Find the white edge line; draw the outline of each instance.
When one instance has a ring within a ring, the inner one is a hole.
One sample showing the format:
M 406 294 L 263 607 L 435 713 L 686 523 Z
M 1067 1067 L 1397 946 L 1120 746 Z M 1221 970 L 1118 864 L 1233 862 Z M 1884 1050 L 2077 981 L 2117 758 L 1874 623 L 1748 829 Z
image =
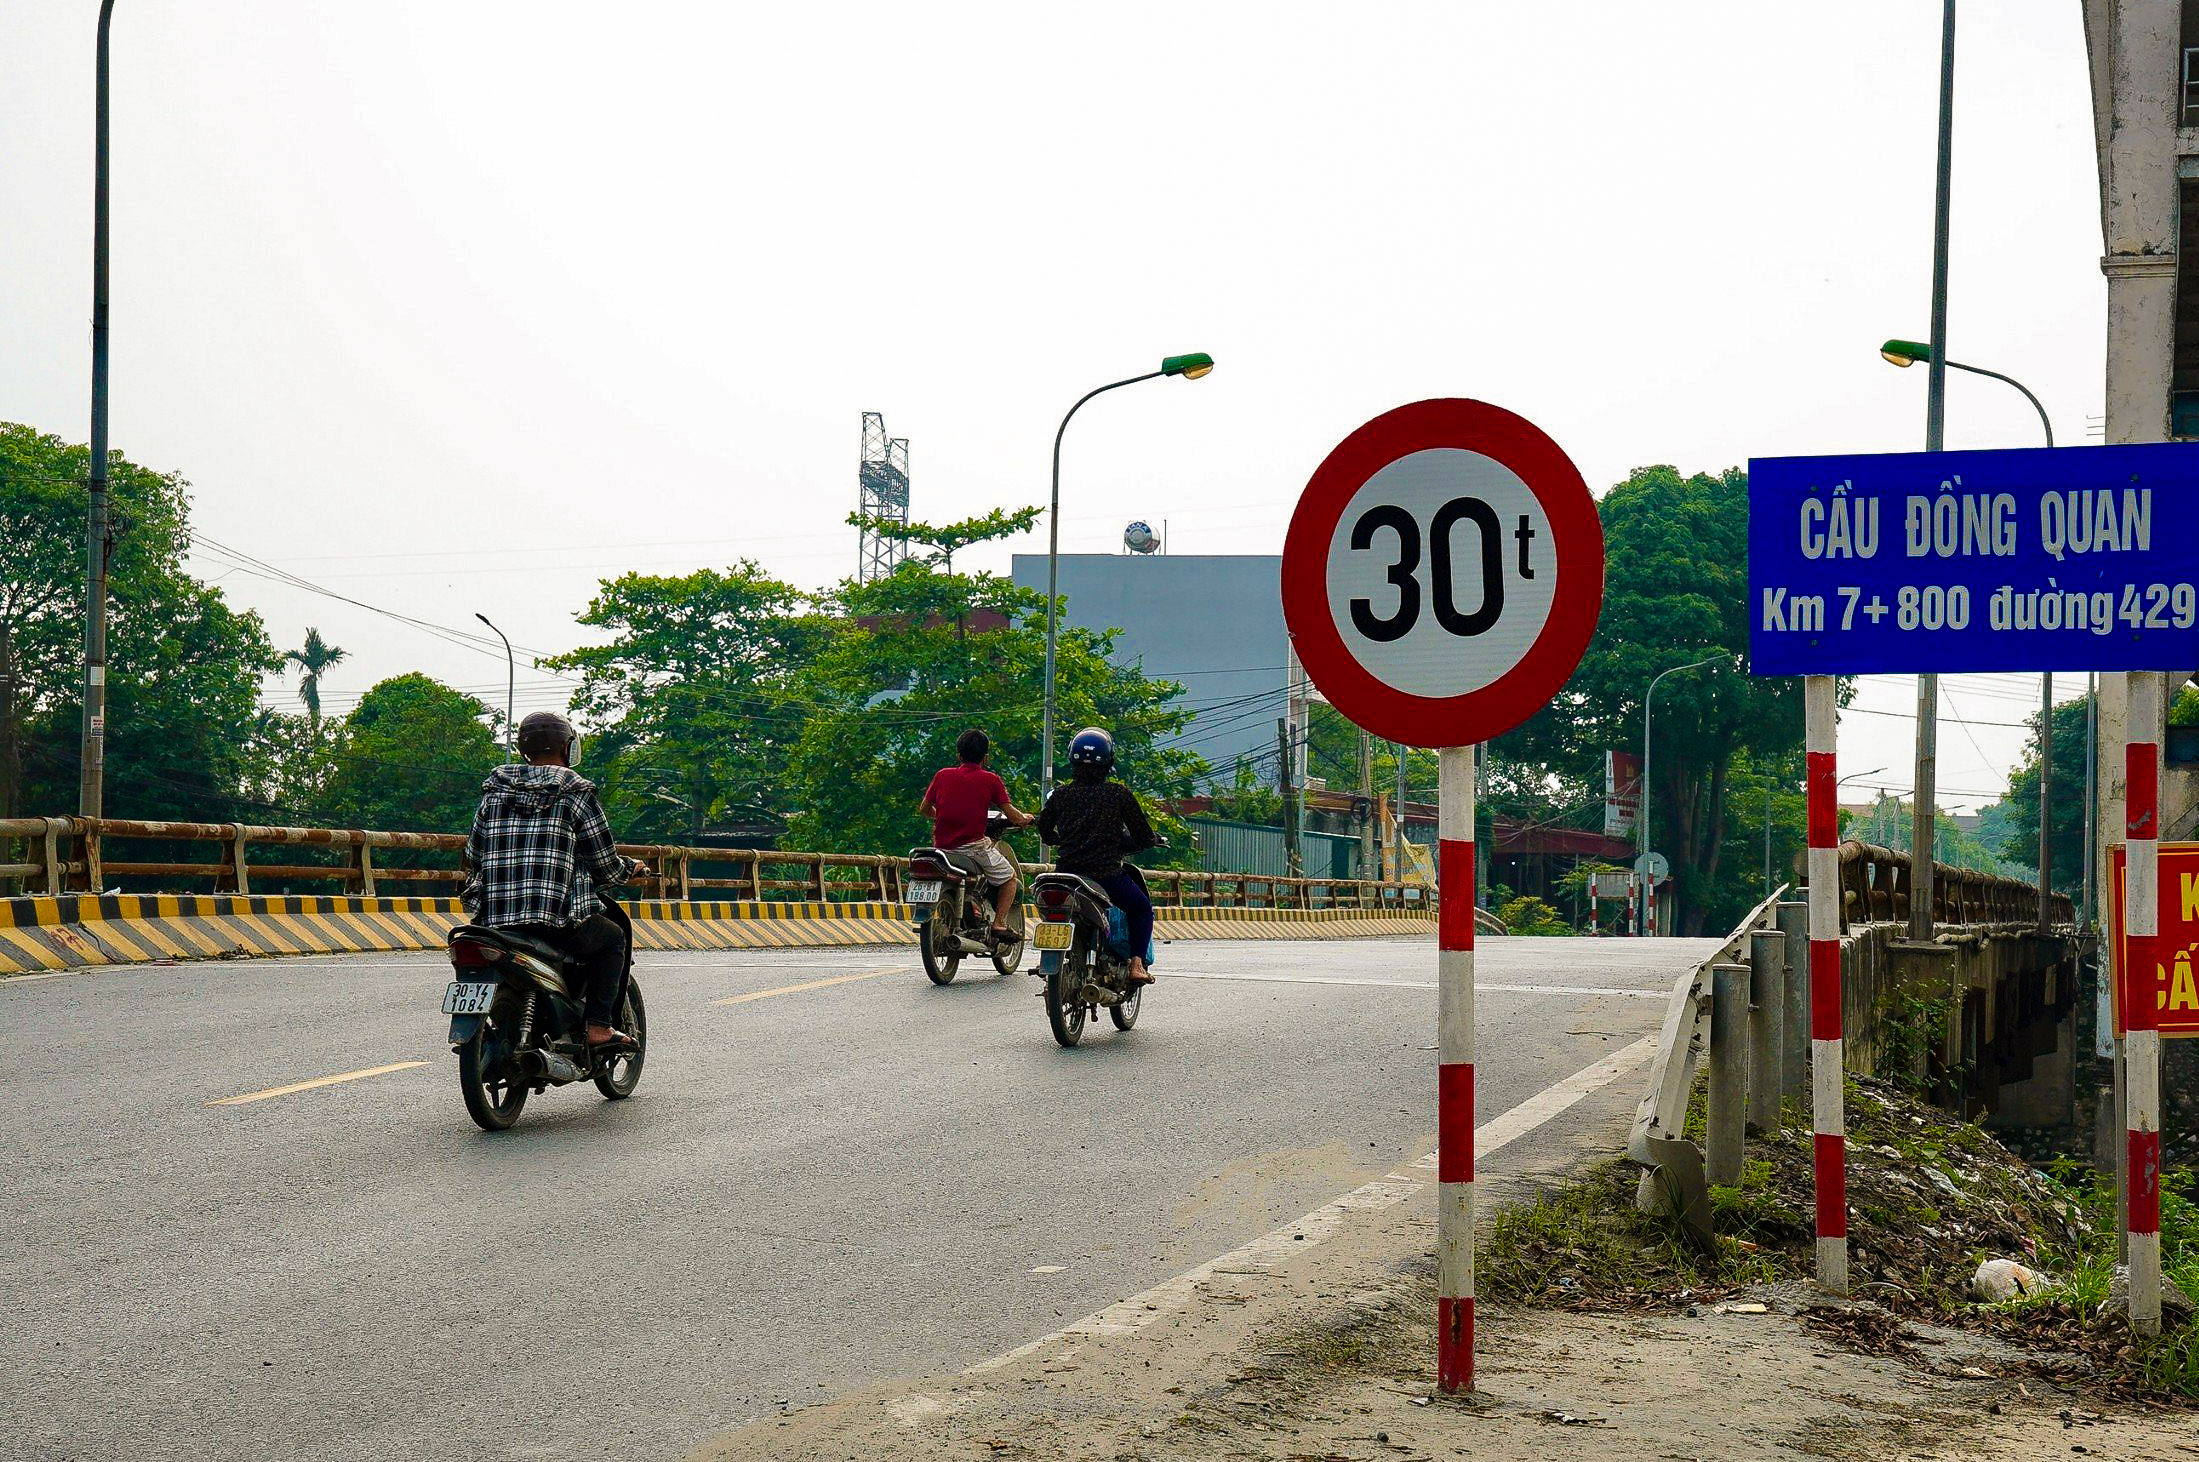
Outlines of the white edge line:
M 1069 1340 L 1130 1334 L 1189 1303 L 1198 1287 L 1222 1269 L 1263 1271 L 1332 1237 L 1352 1212 L 1380 1212 L 1409 1199 L 1428 1185 L 1427 1177 L 1392 1175 L 1359 1187 L 1298 1219 L 1225 1254 L 1043 1336 L 964 1369 L 963 1376 L 986 1374 L 1049 1346 Z M 1648 1063 L 1659 1039 L 1652 1034 L 1548 1088 L 1477 1129 L 1475 1139 L 1477 1162 L 1562 1114 L 1595 1091 Z M 1436 1157 L 1429 1153 L 1411 1165 L 1414 1172 L 1434 1172 Z

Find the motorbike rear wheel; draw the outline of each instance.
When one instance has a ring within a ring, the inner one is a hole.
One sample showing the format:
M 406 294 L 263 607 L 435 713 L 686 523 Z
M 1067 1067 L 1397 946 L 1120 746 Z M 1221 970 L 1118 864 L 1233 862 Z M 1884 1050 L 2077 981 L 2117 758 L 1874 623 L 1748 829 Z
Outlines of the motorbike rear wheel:
M 613 1061 L 610 1067 L 594 1077 L 595 1084 L 604 1097 L 611 1100 L 622 1100 L 630 1096 L 638 1084 L 646 1054 L 646 1016 L 642 994 L 638 984 L 629 978 L 625 1001 L 618 1028 L 635 1038 L 636 1050 Z
M 458 1049 L 458 1071 L 462 1096 L 469 1116 L 485 1131 L 508 1130 L 520 1117 L 530 1091 L 524 1080 L 509 1071 L 507 1064 L 508 1050 L 489 1022 L 483 1021 L 476 1033 Z
M 960 919 L 960 909 L 958 901 L 952 907 L 944 899 L 924 924 L 920 942 L 920 956 L 925 973 L 934 984 L 943 986 L 951 983 L 956 976 L 962 956 L 956 941 L 956 928 Z
M 1121 1001 L 1109 1007 L 1110 1016 L 1117 1030 L 1128 1031 L 1135 1026 L 1141 1008 L 1144 985 L 1133 986 L 1128 995 Z
M 1086 977 L 1083 958 L 1063 957 L 1046 977 L 1044 1001 L 1052 1033 L 1061 1046 L 1071 1049 L 1080 1043 L 1086 1019 L 1086 1007 L 1081 997 Z

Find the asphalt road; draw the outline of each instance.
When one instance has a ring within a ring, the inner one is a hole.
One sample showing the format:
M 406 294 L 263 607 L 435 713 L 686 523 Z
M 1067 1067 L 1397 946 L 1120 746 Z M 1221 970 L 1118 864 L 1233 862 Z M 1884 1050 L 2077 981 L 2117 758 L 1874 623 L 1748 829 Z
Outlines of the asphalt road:
M 0 980 L 0 1013 L 17 1044 L 0 1071 L 0 1159 L 8 1176 L 0 1267 L 0 1455 L 9 1458 L 672 1458 L 715 1430 L 881 1378 L 958 1368 L 1021 1343 L 1231 1248 L 1428 1149 L 1433 1138 L 1433 941 L 1171 945 L 1137 1031 L 1119 1036 L 1103 1019 L 1075 1052 L 1054 1046 L 1031 978 L 970 974 L 944 990 L 925 982 L 912 949 L 654 954 L 639 967 L 651 1012 L 651 1058 L 635 1098 L 610 1104 L 585 1085 L 537 1096 L 514 1131 L 484 1135 L 464 1116 L 437 1006 L 448 969 L 430 955 L 186 964 Z M 1484 1121 L 1656 1029 L 1671 978 L 1707 955 L 1708 941 L 1510 940 L 1480 950 L 1480 1112 Z M 210 1103 L 393 1065 L 398 1069 L 227 1106 Z

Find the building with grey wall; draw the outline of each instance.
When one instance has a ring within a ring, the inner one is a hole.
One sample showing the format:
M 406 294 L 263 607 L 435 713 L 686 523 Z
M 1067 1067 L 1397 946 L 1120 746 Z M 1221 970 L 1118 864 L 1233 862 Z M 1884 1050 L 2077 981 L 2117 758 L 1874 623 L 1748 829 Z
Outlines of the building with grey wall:
M 1280 558 L 1274 555 L 1119 555 L 1064 555 L 1057 562 L 1066 623 L 1082 628 L 1120 630 L 1114 649 L 1115 661 L 1185 686 L 1184 703 L 1197 717 L 1174 744 L 1199 753 L 1225 781 L 1239 757 L 1268 755 L 1262 779 L 1273 781 L 1277 720 L 1285 715 L 1288 648 L 1279 592 Z M 1046 556 L 1019 554 L 1013 558 L 1013 582 L 1043 592 L 1047 581 Z

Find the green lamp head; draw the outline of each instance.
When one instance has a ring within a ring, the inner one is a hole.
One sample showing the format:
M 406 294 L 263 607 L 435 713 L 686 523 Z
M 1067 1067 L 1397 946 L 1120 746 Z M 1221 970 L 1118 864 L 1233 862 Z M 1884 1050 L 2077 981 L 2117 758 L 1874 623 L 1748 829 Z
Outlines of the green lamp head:
M 1197 379 L 1211 372 L 1214 367 L 1213 358 L 1204 352 L 1165 357 L 1160 367 L 1162 374 L 1170 376 L 1181 376 L 1187 379 Z
M 1885 341 L 1881 348 L 1882 358 L 1893 365 L 1904 368 L 1916 363 L 1928 363 L 1931 359 L 1931 349 L 1928 344 L 1897 339 Z

